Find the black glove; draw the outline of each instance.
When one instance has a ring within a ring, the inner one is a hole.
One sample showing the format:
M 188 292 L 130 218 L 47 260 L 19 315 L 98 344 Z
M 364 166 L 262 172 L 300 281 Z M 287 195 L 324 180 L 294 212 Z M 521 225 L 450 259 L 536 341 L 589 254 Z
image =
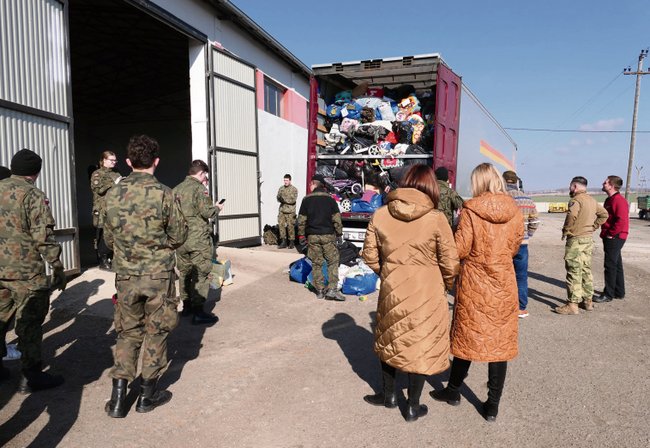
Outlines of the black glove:
M 343 244 L 343 240 L 344 241 L 342 236 L 337 236 L 336 243 L 339 246 Z
M 64 291 L 67 285 L 67 278 L 64 272 L 63 266 L 58 266 L 53 268 L 53 272 L 52 276 L 51 287 L 52 290 L 58 289 Z

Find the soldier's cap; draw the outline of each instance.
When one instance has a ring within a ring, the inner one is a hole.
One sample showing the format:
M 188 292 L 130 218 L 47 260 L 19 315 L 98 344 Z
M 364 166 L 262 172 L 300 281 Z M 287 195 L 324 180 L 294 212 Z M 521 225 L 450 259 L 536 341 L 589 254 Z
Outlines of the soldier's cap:
M 8 167 L 0 166 L 0 180 L 7 178 L 11 176 L 11 172 Z
M 435 175 L 438 181 L 439 180 L 443 181 L 447 181 L 449 180 L 449 176 L 448 169 L 444 167 L 441 166 L 435 170 Z
M 586 178 L 582 176 L 575 176 L 571 181 L 571 183 L 575 183 L 583 185 L 586 187 L 588 184 L 588 182 Z
M 311 180 L 313 181 L 317 181 L 321 183 L 321 184 L 325 184 L 325 177 L 320 174 L 316 174 L 312 176 Z
M 12 174 L 22 176 L 29 176 L 38 174 L 41 170 L 42 164 L 42 160 L 40 156 L 34 152 L 28 149 L 21 149 L 12 158 L 10 166 Z
M 506 183 L 517 183 L 519 179 L 517 175 L 514 171 L 509 170 L 504 172 L 502 176 Z

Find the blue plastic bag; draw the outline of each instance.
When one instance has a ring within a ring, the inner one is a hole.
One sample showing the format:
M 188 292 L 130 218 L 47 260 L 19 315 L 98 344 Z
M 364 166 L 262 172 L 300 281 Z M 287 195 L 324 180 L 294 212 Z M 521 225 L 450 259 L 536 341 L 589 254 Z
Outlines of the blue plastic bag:
M 328 279 L 327 267 L 327 263 L 328 262 L 324 261 L 322 267 L 322 271 L 324 278 L 324 285 L 327 286 L 329 282 Z M 310 270 L 310 273 L 308 274 L 307 281 L 309 281 L 309 283 L 313 285 L 313 270 Z
M 373 196 L 369 202 L 370 202 L 371 208 L 372 206 L 375 210 L 383 206 L 383 198 L 381 194 L 377 194 Z
M 346 277 L 343 282 L 341 292 L 347 295 L 362 295 L 369 294 L 375 291 L 378 278 L 377 274 L 373 273 L 367 273 L 369 274 L 358 275 L 354 277 Z
M 382 198 L 380 194 L 376 194 L 371 198 L 370 202 L 359 199 L 353 199 L 351 202 L 351 212 L 365 212 L 372 213 L 382 206 Z
M 311 261 L 305 257 L 304 257 L 290 264 L 290 268 L 289 272 L 290 278 L 293 281 L 303 284 L 307 281 L 308 276 L 311 274 L 312 268 Z

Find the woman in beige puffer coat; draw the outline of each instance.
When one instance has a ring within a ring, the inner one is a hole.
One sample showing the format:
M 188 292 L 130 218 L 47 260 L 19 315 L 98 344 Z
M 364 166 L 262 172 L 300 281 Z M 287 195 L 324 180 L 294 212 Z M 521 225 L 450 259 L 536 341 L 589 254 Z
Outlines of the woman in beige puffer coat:
M 392 408 L 397 406 L 394 382 L 397 369 L 409 375 L 408 404 L 405 417 L 407 421 L 413 421 L 427 413 L 426 406 L 418 404 L 426 376 L 447 370 L 449 365 L 449 316 L 446 290 L 451 289 L 459 268 L 458 256 L 450 227 L 444 214 L 436 209 L 439 194 L 435 176 L 427 165 L 414 165 L 406 173 L 399 188 L 388 195 L 388 205 L 376 211 L 367 230 L 363 253 L 364 261 L 381 277 L 374 348 L 382 364 L 383 391 L 363 398 L 370 404 Z
M 456 405 L 460 403 L 460 388 L 472 361 L 488 362 L 488 399 L 483 406 L 483 417 L 489 421 L 495 421 L 506 374 L 507 362 L 517 356 L 518 348 L 518 295 L 513 260 L 523 239 L 523 216 L 513 199 L 506 193 L 501 176 L 491 164 L 485 162 L 474 169 L 471 178 L 473 198 L 464 203 L 455 237 L 457 248 L 462 264 L 457 289 L 451 333 L 451 352 L 454 356 L 448 384 L 444 390 L 430 392 L 434 399 Z

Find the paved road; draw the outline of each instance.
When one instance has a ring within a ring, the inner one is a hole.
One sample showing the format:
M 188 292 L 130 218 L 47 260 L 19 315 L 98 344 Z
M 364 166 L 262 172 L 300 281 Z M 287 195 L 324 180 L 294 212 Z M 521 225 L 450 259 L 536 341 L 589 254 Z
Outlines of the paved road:
M 212 328 L 192 327 L 185 319 L 170 338 L 170 366 L 161 383 L 175 394 L 171 403 L 149 414 L 130 413 L 124 420 L 106 418 L 103 409 L 110 392 L 111 347 L 115 339 L 111 326 L 112 276 L 91 269 L 73 281 L 63 295 L 53 298 L 51 312 L 46 323 L 45 353 L 51 369 L 64 374 L 68 380 L 63 387 L 25 397 L 15 394 L 16 380 L 0 386 L 0 444 L 9 447 L 362 447 L 480 447 L 649 447 L 650 377 L 650 309 L 647 295 L 650 247 L 650 222 L 632 220 L 632 236 L 624 250 L 628 297 L 579 316 L 557 316 L 549 310 L 564 300 L 563 244 L 560 240 L 561 215 L 543 215 L 542 226 L 531 243 L 530 316 L 520 324 L 520 356 L 510 364 L 498 423 L 487 424 L 475 408 L 486 396 L 487 365 L 473 364 L 464 388 L 462 406 L 453 407 L 430 400 L 427 391 L 444 385 L 446 374 L 431 377 L 422 398 L 430 414 L 412 425 L 404 422 L 398 411 L 370 407 L 361 398 L 379 384 L 379 365 L 372 351 L 371 323 L 376 303 L 376 294 L 364 303 L 351 298 L 345 303 L 319 302 L 299 284 L 287 282 L 286 267 L 298 254 L 274 249 L 220 249 L 220 254 L 233 260 L 235 284 L 224 288 L 218 302 L 211 301 L 222 320 Z M 594 263 L 596 288 L 602 288 L 602 250 L 598 242 Z M 17 374 L 17 364 L 8 366 Z

